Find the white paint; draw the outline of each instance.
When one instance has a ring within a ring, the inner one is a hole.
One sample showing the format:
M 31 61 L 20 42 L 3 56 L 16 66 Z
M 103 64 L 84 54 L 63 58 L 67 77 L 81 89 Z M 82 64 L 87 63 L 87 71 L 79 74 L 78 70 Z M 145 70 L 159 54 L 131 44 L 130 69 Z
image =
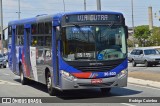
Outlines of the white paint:
M 36 47 L 30 47 L 30 55 L 31 67 L 33 72 L 34 80 L 37 81 L 38 81 L 37 69 L 36 64 Z
M 137 106 L 135 105 L 134 105 L 126 103 L 120 103 L 120 104 L 128 106 Z

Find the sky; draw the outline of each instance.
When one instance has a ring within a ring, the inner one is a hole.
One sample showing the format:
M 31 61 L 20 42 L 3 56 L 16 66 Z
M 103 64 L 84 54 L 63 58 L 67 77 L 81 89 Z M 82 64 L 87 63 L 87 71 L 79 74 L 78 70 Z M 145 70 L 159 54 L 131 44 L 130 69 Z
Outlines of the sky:
M 21 19 L 26 18 L 34 17 L 41 14 L 54 14 L 60 12 L 64 12 L 64 9 L 63 0 L 20 0 L 21 15 Z M 148 7 L 151 6 L 152 6 L 153 12 L 153 25 L 156 26 L 160 26 L 160 22 L 158 18 L 160 17 L 160 12 L 159 14 L 160 8 L 160 0 L 133 0 L 133 4 L 134 4 L 133 8 L 134 12 L 134 24 L 135 26 L 144 25 L 148 25 L 149 21 L 148 20 Z M 126 25 L 130 27 L 132 27 L 132 11 L 131 0 L 101 0 L 101 5 L 102 11 L 112 11 L 119 12 L 123 13 L 126 20 Z M 3 25 L 6 26 L 7 26 L 8 22 L 11 21 L 19 19 L 18 18 L 18 14 L 15 12 L 18 12 L 18 0 L 2 0 L 3 8 Z M 66 12 L 75 11 L 83 11 L 84 9 L 84 0 L 64 0 L 65 4 L 65 10 Z M 96 0 L 86 0 L 87 8 L 88 11 L 96 10 L 97 8 Z M 155 17 L 155 12 L 157 15 L 157 17 Z

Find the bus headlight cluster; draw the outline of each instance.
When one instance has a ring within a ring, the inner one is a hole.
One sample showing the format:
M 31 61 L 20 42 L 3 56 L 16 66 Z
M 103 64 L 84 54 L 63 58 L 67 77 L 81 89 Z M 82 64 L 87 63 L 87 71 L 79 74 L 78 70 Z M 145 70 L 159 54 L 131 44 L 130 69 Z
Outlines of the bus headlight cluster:
M 123 77 L 127 74 L 127 69 L 125 69 L 121 71 L 117 76 L 118 78 L 122 78 Z
M 72 80 L 70 81 L 74 80 L 74 76 L 67 72 L 63 70 L 61 70 L 61 72 L 62 76 L 69 80 Z

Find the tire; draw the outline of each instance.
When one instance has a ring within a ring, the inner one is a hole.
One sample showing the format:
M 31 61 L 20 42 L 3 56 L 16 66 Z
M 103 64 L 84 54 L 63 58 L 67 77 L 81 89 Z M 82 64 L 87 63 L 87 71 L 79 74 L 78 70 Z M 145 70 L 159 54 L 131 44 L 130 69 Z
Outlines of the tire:
M 136 65 L 136 63 L 133 59 L 132 61 L 132 66 L 135 67 Z
M 149 67 L 149 64 L 147 60 L 145 62 L 145 67 Z
M 48 92 L 50 96 L 55 96 L 56 95 L 56 91 L 52 86 L 52 80 L 50 72 L 47 72 L 46 80 L 46 84 Z
M 21 64 L 20 69 L 20 80 L 22 85 L 25 85 L 29 82 L 28 81 L 24 76 L 24 74 L 23 69 Z
M 111 89 L 112 88 L 100 88 L 102 95 L 105 95 L 110 93 Z
M 4 65 L 3 68 L 6 68 L 6 65 Z

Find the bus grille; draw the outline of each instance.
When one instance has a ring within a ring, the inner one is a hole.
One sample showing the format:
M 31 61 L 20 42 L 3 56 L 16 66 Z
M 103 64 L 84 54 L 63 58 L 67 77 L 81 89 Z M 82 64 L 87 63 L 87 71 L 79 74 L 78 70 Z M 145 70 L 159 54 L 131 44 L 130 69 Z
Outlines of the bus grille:
M 125 59 L 120 59 L 122 60 L 117 60 L 107 61 L 93 62 L 94 61 L 90 62 L 91 61 L 87 62 L 89 61 L 85 61 L 71 62 L 67 62 L 69 65 L 77 69 L 82 72 L 103 72 L 110 71 L 121 64 L 124 60 Z M 96 64 L 91 64 L 94 63 Z
M 117 66 L 119 65 L 117 64 L 111 64 L 113 65 L 99 66 L 84 66 L 74 67 L 83 72 L 98 72 L 96 71 L 101 72 L 109 71 L 113 69 Z

